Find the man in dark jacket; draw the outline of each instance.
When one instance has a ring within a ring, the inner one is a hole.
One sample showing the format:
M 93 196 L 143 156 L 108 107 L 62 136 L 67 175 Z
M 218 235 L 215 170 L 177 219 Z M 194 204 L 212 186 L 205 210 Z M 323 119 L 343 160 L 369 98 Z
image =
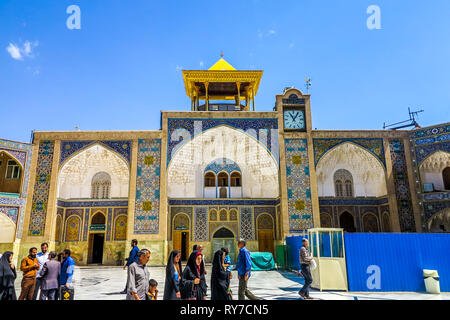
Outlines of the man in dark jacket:
M 137 262 L 138 262 L 138 255 L 139 249 L 137 246 L 138 242 L 136 239 L 132 239 L 134 240 L 131 240 L 131 246 L 132 248 L 129 254 L 129 256 L 130 257 L 126 258 L 127 262 L 125 266 L 123 268 L 125 271 L 132 263 Z M 127 275 L 127 283 L 124 290 L 120 293 L 123 294 L 127 294 L 127 290 L 128 278 L 128 272 Z
M 58 281 L 61 269 L 61 264 L 56 259 L 55 261 L 56 253 L 53 251 L 49 253 L 48 258 L 49 260 L 45 262 L 41 271 L 40 270 L 41 284 L 41 293 L 40 300 L 55 300 L 55 296 L 58 289 L 59 288 Z

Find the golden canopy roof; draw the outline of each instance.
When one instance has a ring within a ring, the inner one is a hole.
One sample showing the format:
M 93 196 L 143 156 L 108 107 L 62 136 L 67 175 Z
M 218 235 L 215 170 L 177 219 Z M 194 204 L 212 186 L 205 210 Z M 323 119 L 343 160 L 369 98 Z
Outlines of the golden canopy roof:
M 214 100 L 234 100 L 239 95 L 240 99 L 253 98 L 257 93 L 263 72 L 259 70 L 237 70 L 221 57 L 209 70 L 183 70 L 183 77 L 185 85 L 186 94 L 192 99 L 196 97 L 202 100 L 206 99 L 206 93 L 209 99 Z

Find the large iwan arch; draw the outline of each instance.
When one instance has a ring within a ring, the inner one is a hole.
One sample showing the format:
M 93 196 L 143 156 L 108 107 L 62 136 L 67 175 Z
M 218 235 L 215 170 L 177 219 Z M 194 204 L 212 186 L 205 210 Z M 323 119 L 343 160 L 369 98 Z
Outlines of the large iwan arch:
M 379 160 L 372 154 L 363 148 L 351 142 L 345 142 L 333 148 L 325 153 L 319 161 L 316 168 L 317 181 L 318 185 L 318 193 L 320 197 L 331 197 L 335 196 L 334 184 L 333 177 L 335 172 L 340 169 L 344 169 L 350 172 L 353 178 L 354 197 L 379 197 L 387 194 L 385 171 L 383 166 Z
M 203 177 L 206 166 L 217 159 L 226 158 L 235 162 L 242 171 L 242 186 L 244 198 L 275 198 L 279 196 L 278 165 L 272 154 L 267 150 L 266 146 L 249 135 L 236 129 L 223 125 L 205 131 L 183 145 L 175 154 L 170 161 L 168 169 L 168 196 L 172 198 L 201 198 L 203 194 Z
M 128 198 L 129 178 L 130 173 L 128 164 L 121 156 L 100 144 L 94 144 L 76 154 L 65 162 L 59 171 L 58 182 L 58 189 L 57 198 L 64 199 L 91 198 L 91 188 L 92 178 L 99 172 L 106 172 L 111 178 L 110 198 Z

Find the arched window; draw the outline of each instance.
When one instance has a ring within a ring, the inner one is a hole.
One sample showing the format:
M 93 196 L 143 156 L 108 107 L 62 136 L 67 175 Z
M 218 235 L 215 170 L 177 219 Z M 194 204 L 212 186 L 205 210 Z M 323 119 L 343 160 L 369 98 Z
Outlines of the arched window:
M 346 180 L 345 183 L 345 195 L 348 197 L 352 197 L 353 195 L 352 182 L 350 180 Z
M 320 216 L 320 227 L 325 228 L 332 228 L 332 220 L 331 216 L 327 213 L 321 213 Z
M 207 187 L 215 187 L 215 174 L 211 172 L 207 172 L 205 175 L 204 180 L 204 186 Z
M 228 174 L 225 172 L 220 172 L 218 175 L 218 186 L 221 187 L 228 187 Z
M 226 221 L 228 220 L 227 215 L 227 211 L 225 210 L 221 210 L 219 216 L 220 221 Z
M 340 180 L 336 180 L 335 183 L 335 191 L 336 197 L 342 197 L 343 195 L 343 190 L 342 181 Z
M 363 216 L 363 224 L 364 232 L 377 232 L 379 231 L 378 224 L 378 220 L 376 216 L 372 213 L 368 213 Z
M 353 189 L 353 178 L 351 174 L 348 170 L 342 169 L 340 169 L 335 172 L 334 177 L 335 191 L 336 197 L 353 197 L 354 194 Z
M 97 172 L 92 179 L 91 188 L 91 197 L 94 199 L 106 199 L 110 198 L 111 178 L 109 174 L 105 172 Z
M 210 219 L 208 220 L 213 221 L 217 221 L 217 211 L 213 209 L 213 210 L 210 211 Z
M 231 175 L 231 187 L 240 187 L 242 186 L 241 175 L 239 172 L 233 172 Z
M 450 190 L 450 167 L 446 167 L 443 171 L 442 173 L 443 179 L 444 187 L 446 190 Z
M 237 211 L 233 209 L 231 210 L 230 211 L 230 220 L 232 221 L 236 221 L 238 220 L 237 215 Z

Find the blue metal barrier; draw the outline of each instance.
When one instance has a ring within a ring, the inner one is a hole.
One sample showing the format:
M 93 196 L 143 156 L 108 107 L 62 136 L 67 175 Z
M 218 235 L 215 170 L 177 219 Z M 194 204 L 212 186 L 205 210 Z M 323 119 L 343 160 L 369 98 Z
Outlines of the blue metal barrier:
M 442 292 L 450 292 L 450 234 L 390 233 L 345 233 L 345 245 L 348 283 L 350 291 L 377 291 L 381 292 L 400 291 L 421 292 L 425 291 L 422 269 L 429 269 L 438 270 L 440 278 L 440 287 Z

